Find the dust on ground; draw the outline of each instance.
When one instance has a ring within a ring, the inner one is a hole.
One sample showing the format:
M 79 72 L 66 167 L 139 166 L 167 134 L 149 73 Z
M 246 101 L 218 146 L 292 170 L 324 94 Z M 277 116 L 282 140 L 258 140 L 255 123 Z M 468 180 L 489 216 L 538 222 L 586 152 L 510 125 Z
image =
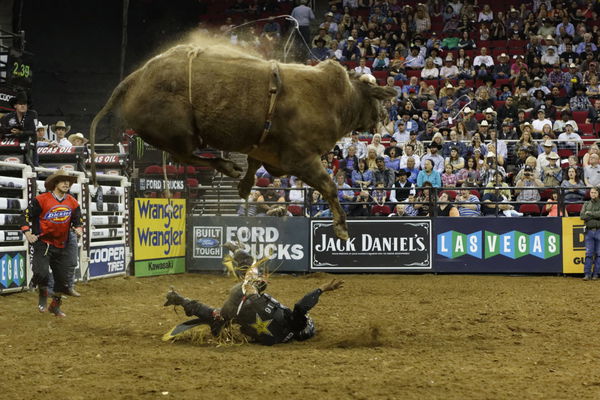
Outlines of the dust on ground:
M 3 399 L 61 398 L 68 399 L 410 399 L 586 399 L 600 398 L 600 349 L 596 342 L 600 318 L 598 303 L 600 283 L 561 277 L 441 276 L 432 275 L 345 275 L 346 287 L 333 293 L 325 293 L 311 315 L 317 323 L 317 336 L 308 341 L 267 347 L 251 344 L 224 346 L 187 340 L 170 343 L 161 342 L 162 334 L 190 317 L 162 305 L 170 284 L 183 294 L 216 306 L 224 300 L 233 281 L 217 275 L 190 274 L 150 278 L 114 278 L 77 285 L 83 297 L 66 299 L 63 307 L 68 316 L 63 320 L 36 311 L 36 294 L 32 292 L 0 296 L 0 338 Z M 332 276 L 323 273 L 309 278 L 280 275 L 272 277 L 269 293 L 290 307 L 296 300 Z

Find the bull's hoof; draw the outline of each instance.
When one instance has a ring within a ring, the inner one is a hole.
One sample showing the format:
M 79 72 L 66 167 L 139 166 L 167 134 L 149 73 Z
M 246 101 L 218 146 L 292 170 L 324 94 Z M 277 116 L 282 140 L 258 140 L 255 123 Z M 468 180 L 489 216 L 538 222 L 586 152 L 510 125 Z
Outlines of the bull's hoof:
M 339 239 L 344 240 L 348 240 L 349 236 L 348 232 L 347 225 L 346 223 L 334 223 L 334 232 Z
M 236 179 L 241 177 L 243 172 L 243 168 L 237 164 L 229 160 L 220 160 L 219 165 L 218 163 L 217 169 L 224 174 L 232 178 Z

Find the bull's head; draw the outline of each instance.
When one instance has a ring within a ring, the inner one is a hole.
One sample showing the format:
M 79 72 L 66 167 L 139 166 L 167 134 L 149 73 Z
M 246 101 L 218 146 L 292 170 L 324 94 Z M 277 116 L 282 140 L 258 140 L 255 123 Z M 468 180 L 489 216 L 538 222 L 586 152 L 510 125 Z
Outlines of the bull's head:
M 384 119 L 385 115 L 385 109 L 381 103 L 398 95 L 393 88 L 385 86 L 378 86 L 375 77 L 369 74 L 364 74 L 358 77 L 351 74 L 351 80 L 358 95 L 358 110 L 357 114 L 358 120 L 356 120 L 353 129 L 360 130 L 370 130 L 380 121 Z

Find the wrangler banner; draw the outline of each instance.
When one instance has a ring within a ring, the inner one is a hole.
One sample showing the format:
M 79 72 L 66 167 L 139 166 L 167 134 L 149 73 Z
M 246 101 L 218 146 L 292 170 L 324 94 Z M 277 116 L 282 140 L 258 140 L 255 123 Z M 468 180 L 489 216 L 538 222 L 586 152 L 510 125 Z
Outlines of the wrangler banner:
M 192 217 L 189 222 L 193 226 L 190 230 L 188 261 L 188 271 L 223 270 L 222 259 L 229 251 L 223 248 L 223 244 L 232 241 L 240 241 L 246 250 L 257 260 L 270 254 L 269 270 L 282 272 L 289 271 L 308 272 L 308 219 L 293 217 L 219 217 L 203 216 L 201 217 Z
M 585 257 L 585 226 L 583 221 L 578 217 L 568 217 L 562 218 L 563 240 L 563 273 L 583 273 Z
M 561 218 L 497 218 L 493 217 L 461 218 L 440 217 L 435 220 L 435 272 L 467 273 L 562 273 L 561 240 L 562 227 Z
M 186 223 L 185 199 L 169 199 L 135 198 L 134 203 L 134 248 L 135 276 L 141 276 L 156 275 L 183 272 L 179 266 L 184 263 L 186 252 L 186 239 L 185 235 Z

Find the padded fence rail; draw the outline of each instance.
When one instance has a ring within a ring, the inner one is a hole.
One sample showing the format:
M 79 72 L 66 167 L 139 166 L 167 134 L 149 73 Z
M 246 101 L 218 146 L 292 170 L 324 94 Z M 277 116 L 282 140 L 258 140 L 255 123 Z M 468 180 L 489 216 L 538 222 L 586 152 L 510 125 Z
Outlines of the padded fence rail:
M 35 175 L 30 167 L 26 165 L 7 162 L 0 162 L 0 293 L 20 291 L 29 286 L 32 274 L 29 259 L 28 245 L 20 231 L 19 222 L 20 215 L 29 203 L 35 184 Z
M 81 207 L 84 224 L 83 237 L 78 241 L 73 231 L 69 240 L 77 240 L 79 252 L 79 264 L 75 275 L 77 280 L 86 280 L 125 274 L 130 259 L 129 226 L 129 210 L 130 182 L 126 177 L 115 175 L 98 175 L 99 187 L 90 186 L 85 173 L 69 170 L 69 174 L 77 177 L 77 181 L 72 186 L 70 192 L 78 201 Z M 29 165 L 0 161 L 0 294 L 24 290 L 28 287 L 32 276 L 29 245 L 20 231 L 19 220 L 21 214 L 33 198 L 46 190 L 44 184 L 45 178 L 55 172 L 54 168 L 39 168 L 32 169 Z

